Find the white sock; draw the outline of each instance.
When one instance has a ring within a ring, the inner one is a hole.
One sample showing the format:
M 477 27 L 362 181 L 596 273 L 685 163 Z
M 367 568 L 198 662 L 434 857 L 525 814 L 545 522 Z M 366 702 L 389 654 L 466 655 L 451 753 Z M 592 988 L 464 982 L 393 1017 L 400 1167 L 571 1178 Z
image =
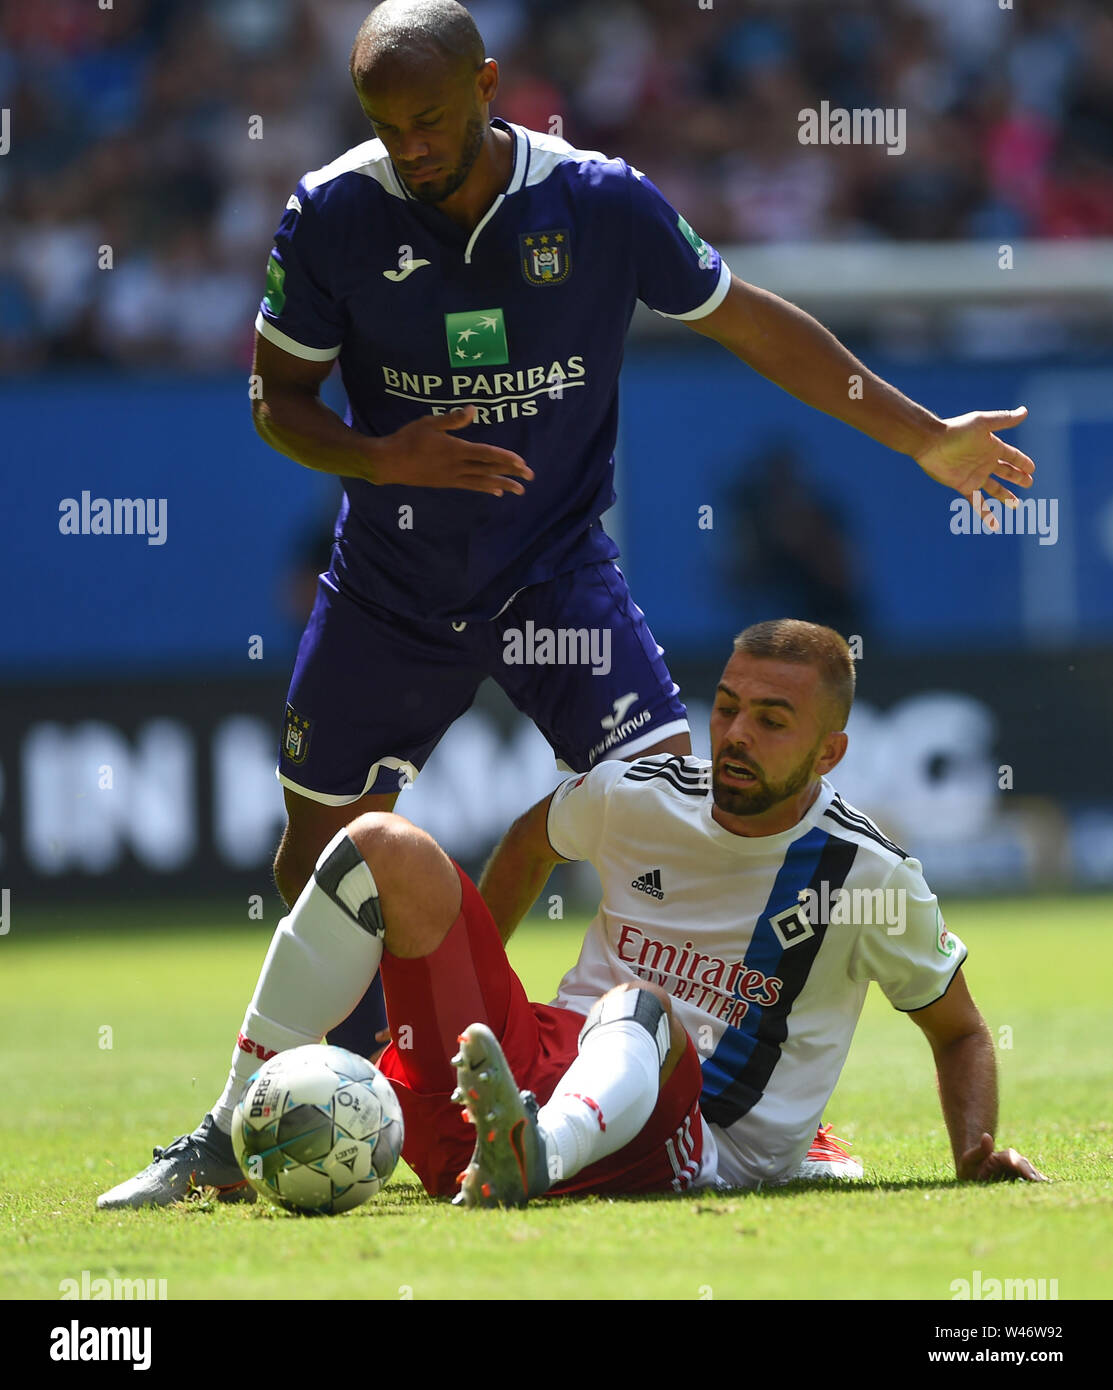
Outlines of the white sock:
M 226 1134 L 230 1133 L 233 1111 L 246 1090 L 248 1078 L 274 1053 L 318 1041 L 349 1014 L 363 996 L 378 968 L 383 949 L 377 891 L 370 869 L 342 830 L 324 850 L 316 866 L 333 893 L 321 886 L 314 872 L 291 911 L 278 924 L 241 1028 L 224 1092 L 212 1108 L 215 1125 Z
M 538 1112 L 538 1124 L 546 1136 L 550 1174 L 554 1185 L 568 1180 L 583 1168 L 621 1149 L 639 1133 L 653 1112 L 658 1097 L 661 1060 L 657 1042 L 641 1023 L 630 1018 L 613 1019 L 590 1030 L 581 1042 L 579 1054 L 559 1083 L 550 1100 Z

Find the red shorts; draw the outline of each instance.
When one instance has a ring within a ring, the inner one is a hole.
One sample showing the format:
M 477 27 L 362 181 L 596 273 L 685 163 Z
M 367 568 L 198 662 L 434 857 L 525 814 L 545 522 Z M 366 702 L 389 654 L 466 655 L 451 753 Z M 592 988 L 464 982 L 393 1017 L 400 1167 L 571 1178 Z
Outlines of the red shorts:
M 452 1196 L 457 1190 L 457 1178 L 473 1156 L 474 1129 L 462 1119 L 463 1109 L 448 1099 L 457 1081 L 450 1059 L 456 1053 L 458 1036 L 472 1023 L 483 1022 L 497 1035 L 519 1088 L 532 1090 L 543 1105 L 576 1056 L 583 1014 L 530 1002 L 510 965 L 491 913 L 468 876 L 457 865 L 463 896 L 460 914 L 444 941 L 432 955 L 404 960 L 384 952 L 380 969 L 393 1041 L 378 1063 L 398 1094 L 406 1124 L 403 1155 L 432 1196 Z M 698 1106 L 702 1077 L 698 1054 L 689 1038 L 686 1052 L 662 1089 L 649 1121 L 629 1144 L 550 1190 L 555 1195 L 586 1192 L 621 1194 L 684 1191 L 698 1173 L 702 1155 L 702 1130 Z

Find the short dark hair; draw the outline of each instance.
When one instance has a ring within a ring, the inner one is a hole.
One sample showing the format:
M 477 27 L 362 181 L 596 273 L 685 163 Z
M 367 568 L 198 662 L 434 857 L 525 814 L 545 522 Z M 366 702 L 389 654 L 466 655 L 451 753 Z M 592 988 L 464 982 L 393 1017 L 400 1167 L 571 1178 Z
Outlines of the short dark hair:
M 351 53 L 350 68 L 353 81 L 358 89 L 374 64 L 384 58 L 418 59 L 433 54 L 451 63 L 465 63 L 476 72 L 485 62 L 485 47 L 477 27 L 469 12 L 455 0 L 384 0 L 370 12 L 358 31 Z
M 785 618 L 757 623 L 745 629 L 734 640 L 733 649 L 735 653 L 814 666 L 819 670 L 822 684 L 830 699 L 835 729 L 844 729 L 854 698 L 856 671 L 847 641 L 833 629 L 801 620 Z

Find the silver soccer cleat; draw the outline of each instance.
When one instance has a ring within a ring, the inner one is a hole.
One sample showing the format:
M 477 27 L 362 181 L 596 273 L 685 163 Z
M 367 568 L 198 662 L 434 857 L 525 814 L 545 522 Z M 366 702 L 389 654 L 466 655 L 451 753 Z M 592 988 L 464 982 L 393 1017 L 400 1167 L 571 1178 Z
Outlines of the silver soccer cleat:
M 183 1199 L 195 1188 L 216 1187 L 220 1201 L 255 1201 L 255 1194 L 236 1162 L 230 1137 L 222 1133 L 215 1125 L 211 1114 L 207 1114 L 194 1133 L 180 1136 L 165 1148 L 154 1148 L 152 1162 L 140 1173 L 99 1196 L 96 1205 L 99 1210 L 164 1206 Z

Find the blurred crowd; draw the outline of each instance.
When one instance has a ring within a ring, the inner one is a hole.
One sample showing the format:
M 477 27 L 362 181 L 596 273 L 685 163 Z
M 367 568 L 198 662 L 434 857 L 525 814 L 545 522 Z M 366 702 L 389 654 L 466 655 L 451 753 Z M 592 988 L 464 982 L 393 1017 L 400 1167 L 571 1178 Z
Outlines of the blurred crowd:
M 624 157 L 647 173 L 706 238 L 714 243 L 1113 236 L 1113 7 L 1108 0 L 1016 0 L 1012 10 L 987 0 L 480 0 L 469 6 L 503 74 L 494 113 L 540 130 L 559 129 L 574 145 Z M 349 84 L 347 58 L 367 0 L 0 0 L 0 107 L 6 111 L 8 146 L 0 162 L 0 367 L 15 371 L 76 361 L 205 370 L 246 363 L 273 230 L 298 177 L 372 135 Z M 801 145 L 799 112 L 826 102 L 844 108 L 896 107 L 907 111 L 907 150 L 897 159 L 880 148 Z M 261 139 L 250 138 L 252 117 L 261 118 Z

